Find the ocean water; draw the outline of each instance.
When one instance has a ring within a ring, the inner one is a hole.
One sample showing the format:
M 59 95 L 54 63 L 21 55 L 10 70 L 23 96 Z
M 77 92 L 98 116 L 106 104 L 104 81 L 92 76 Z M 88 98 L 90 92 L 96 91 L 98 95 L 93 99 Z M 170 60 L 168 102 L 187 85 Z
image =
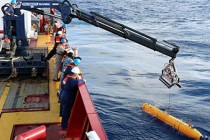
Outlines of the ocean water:
M 72 0 L 71 3 L 77 4 L 80 9 L 88 12 L 93 11 L 121 23 L 160 40 L 165 40 L 180 46 L 180 51 L 177 55 L 175 62 L 182 88 L 174 87 L 169 89 L 158 80 L 165 63 L 169 61 L 170 57 L 164 55 L 132 42 L 119 37 L 102 29 L 93 26 L 81 21 L 74 19 L 72 23 L 68 25 L 68 38 L 70 42 L 70 47 L 79 47 L 79 54 L 82 58 L 81 68 L 84 74 L 87 84 L 90 93 L 107 135 L 110 140 L 187 140 L 190 139 L 169 126 L 142 111 L 141 106 L 145 102 L 167 111 L 172 115 L 186 122 L 190 120 L 193 125 L 204 135 L 210 136 L 210 13 L 210 1 L 206 0 L 158 0 L 160 1 L 151 0 L 147 1 L 143 0 L 83 0 Z

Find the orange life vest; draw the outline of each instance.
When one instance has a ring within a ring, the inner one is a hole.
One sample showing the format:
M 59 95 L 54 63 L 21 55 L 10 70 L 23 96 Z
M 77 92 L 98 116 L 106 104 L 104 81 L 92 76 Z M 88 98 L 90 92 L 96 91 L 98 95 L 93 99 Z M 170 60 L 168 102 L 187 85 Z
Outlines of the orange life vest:
M 55 41 L 56 43 L 60 43 L 60 41 L 61 37 L 57 36 L 56 35 Z
M 63 85 L 65 85 L 68 79 L 72 78 L 77 79 L 79 77 L 76 75 L 67 75 L 62 82 Z
M 35 31 L 37 29 L 37 25 L 36 24 L 32 24 L 34 25 L 32 26 Z

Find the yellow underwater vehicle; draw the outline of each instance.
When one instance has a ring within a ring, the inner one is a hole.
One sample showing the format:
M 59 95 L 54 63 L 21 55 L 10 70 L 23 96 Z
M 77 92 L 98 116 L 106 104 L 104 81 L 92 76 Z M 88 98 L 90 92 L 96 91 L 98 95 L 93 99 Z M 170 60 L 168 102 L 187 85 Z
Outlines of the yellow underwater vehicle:
M 151 105 L 147 103 L 143 103 L 145 104 L 142 104 L 142 110 L 155 117 L 161 121 L 169 125 L 173 128 L 185 135 L 189 137 L 190 138 L 192 138 L 198 140 L 207 140 L 209 139 L 205 136 L 204 136 L 196 129 L 189 123 L 188 124 L 172 116 L 166 112 L 162 111 L 154 106 Z

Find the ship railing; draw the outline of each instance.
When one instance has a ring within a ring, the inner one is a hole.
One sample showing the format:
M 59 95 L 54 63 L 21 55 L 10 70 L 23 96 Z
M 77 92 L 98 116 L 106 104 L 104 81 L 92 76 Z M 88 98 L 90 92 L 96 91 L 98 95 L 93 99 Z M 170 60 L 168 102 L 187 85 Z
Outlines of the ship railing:
M 108 139 L 102 124 L 97 113 L 92 100 L 88 91 L 85 83 L 83 83 L 79 85 L 79 89 L 77 93 L 74 105 L 72 109 L 67 131 L 67 137 L 74 138 L 78 138 L 82 140 L 85 139 L 87 139 L 86 133 L 91 131 L 95 131 L 98 136 L 99 136 L 100 140 L 106 140 Z

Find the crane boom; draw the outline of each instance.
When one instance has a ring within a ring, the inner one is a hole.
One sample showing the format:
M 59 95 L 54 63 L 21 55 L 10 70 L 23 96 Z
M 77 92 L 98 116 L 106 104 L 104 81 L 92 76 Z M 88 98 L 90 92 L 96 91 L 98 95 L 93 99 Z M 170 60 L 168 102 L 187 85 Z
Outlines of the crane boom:
M 112 20 L 102 16 L 102 15 L 93 12 L 87 13 L 85 13 L 79 10 L 77 10 L 76 13 L 76 17 L 79 19 L 89 23 L 97 27 L 99 27 L 115 34 L 121 37 L 125 38 L 142 45 L 151 49 L 155 51 L 157 51 L 170 57 L 175 58 L 179 50 L 179 47 L 169 43 L 165 41 L 159 41 L 156 39 L 138 31 L 133 29 L 129 27 Z
M 178 83 L 179 83 L 179 78 L 177 74 L 175 66 L 173 61 L 176 57 L 176 55 L 179 51 L 179 47 L 166 41 L 160 41 L 154 38 L 127 26 L 112 20 L 94 12 L 85 12 L 79 9 L 76 4 L 72 4 L 67 0 L 44 0 L 46 1 L 40 0 L 19 0 L 17 7 L 17 9 L 21 10 L 22 9 L 28 10 L 36 13 L 50 16 L 56 18 L 61 19 L 65 24 L 69 24 L 72 20 L 74 18 L 76 18 L 83 21 L 108 31 L 119 36 L 123 38 L 128 39 L 141 45 L 168 56 L 171 57 L 171 61 L 170 59 L 169 62 L 162 71 L 162 75 L 160 76 L 160 80 L 169 88 L 173 86 L 174 85 L 181 87 Z M 42 10 L 41 10 L 37 8 L 54 8 L 58 10 L 61 14 L 62 15 L 53 15 Z M 27 43 L 27 39 L 22 36 L 18 35 L 20 36 L 16 36 L 18 40 L 22 39 L 22 43 L 24 39 Z M 11 19 L 7 19 L 5 16 L 5 19 L 9 20 Z M 21 19 L 21 15 L 19 15 L 20 17 Z
M 71 3 L 67 0 L 62 1 L 58 0 L 56 1 L 52 0 L 48 0 L 44 2 L 40 0 L 23 0 L 20 5 L 20 9 L 26 9 L 35 12 L 34 8 L 44 8 L 48 7 L 51 8 L 55 8 L 59 11 L 61 12 L 62 20 L 64 23 L 69 24 L 73 18 L 76 18 L 83 21 L 113 33 L 121 37 L 125 38 L 142 45 L 155 51 L 157 51 L 173 58 L 176 58 L 176 54 L 178 53 L 179 49 L 179 47 L 173 44 L 169 43 L 165 41 L 159 41 L 156 39 L 138 31 L 127 26 L 112 20 L 94 12 L 86 12 L 79 10 L 77 6 L 74 4 L 69 4 Z M 58 15 L 57 18 L 59 18 Z M 46 13 L 41 13 L 44 14 Z

